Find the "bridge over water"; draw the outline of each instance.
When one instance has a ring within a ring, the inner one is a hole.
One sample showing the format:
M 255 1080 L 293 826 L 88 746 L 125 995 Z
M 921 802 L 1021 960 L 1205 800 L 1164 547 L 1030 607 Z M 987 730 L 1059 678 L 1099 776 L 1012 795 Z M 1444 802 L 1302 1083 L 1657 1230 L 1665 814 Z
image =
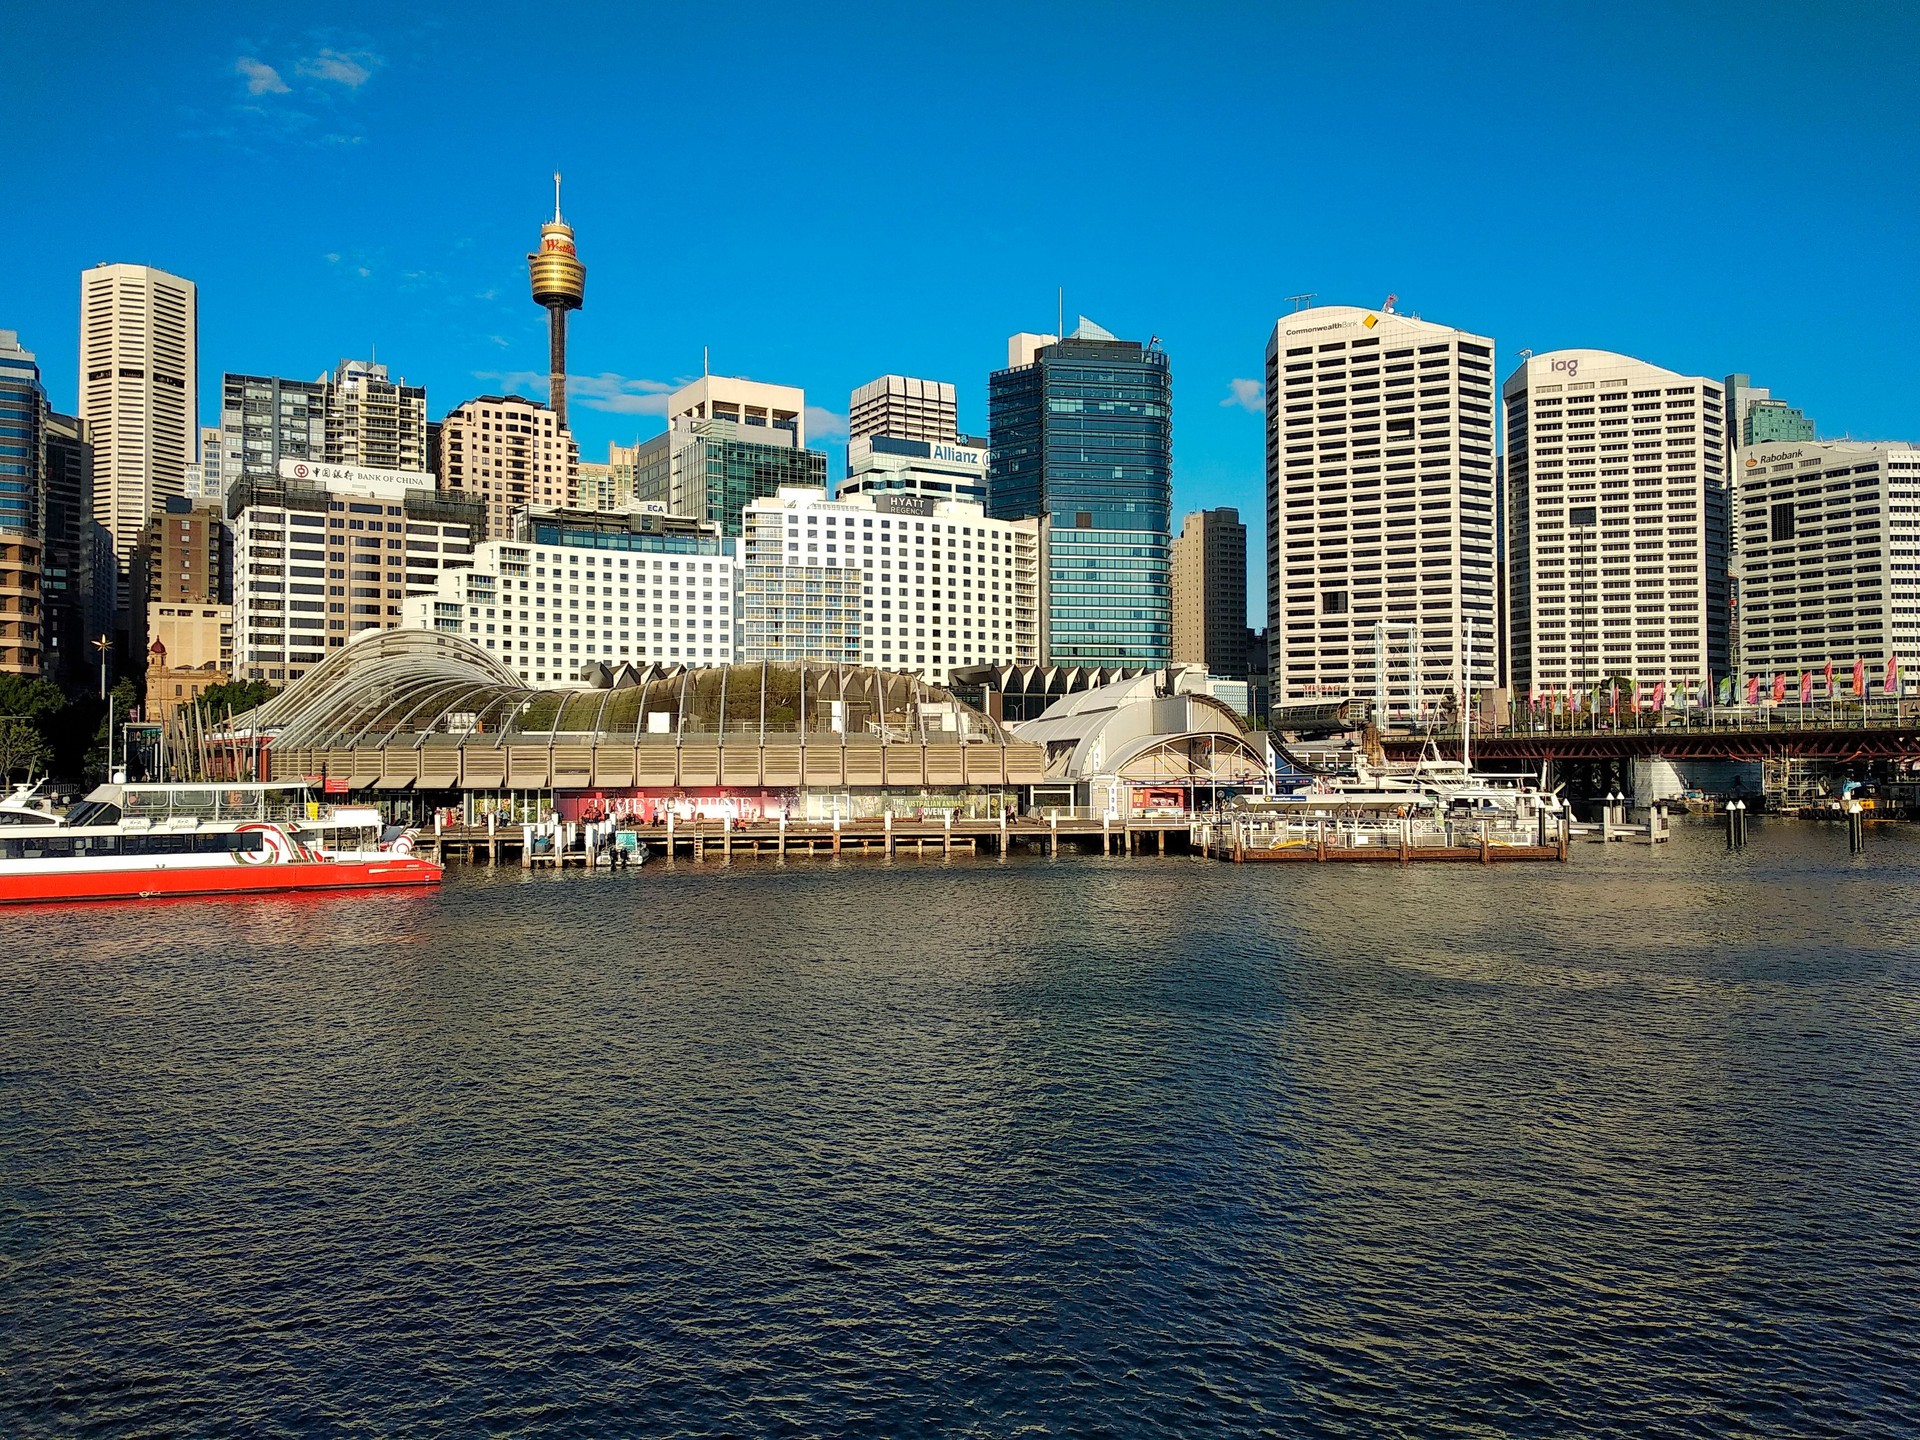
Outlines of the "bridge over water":
M 1474 759 L 1542 762 L 1650 757 L 1752 761 L 1787 758 L 1846 762 L 1920 759 L 1920 701 L 1890 700 L 1856 704 L 1761 707 L 1726 707 L 1611 717 L 1604 715 L 1515 724 L 1480 725 L 1470 735 Z M 1460 737 L 1457 725 L 1383 734 L 1385 749 L 1394 758 L 1415 758 L 1431 739 L 1446 756 L 1458 755 Z

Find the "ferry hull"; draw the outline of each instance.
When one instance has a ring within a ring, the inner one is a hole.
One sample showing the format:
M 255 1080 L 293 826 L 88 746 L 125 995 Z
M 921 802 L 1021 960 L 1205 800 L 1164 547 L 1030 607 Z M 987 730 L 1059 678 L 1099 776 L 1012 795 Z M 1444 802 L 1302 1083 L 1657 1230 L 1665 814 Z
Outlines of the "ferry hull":
M 394 857 L 363 861 L 335 862 L 296 861 L 272 864 L 235 864 L 173 868 L 87 869 L 73 873 L 55 873 L 53 866 L 32 874 L 8 874 L 0 869 L 0 905 L 390 888 L 438 884 L 443 876 L 441 865 L 415 857 Z M 58 871 L 72 872 L 76 868 L 65 864 Z

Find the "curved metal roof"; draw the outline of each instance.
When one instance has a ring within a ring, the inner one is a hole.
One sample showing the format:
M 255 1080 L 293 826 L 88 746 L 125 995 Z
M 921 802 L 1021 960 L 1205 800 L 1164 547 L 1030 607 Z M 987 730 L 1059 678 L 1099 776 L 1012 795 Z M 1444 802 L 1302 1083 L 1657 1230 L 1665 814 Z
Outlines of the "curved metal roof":
M 997 722 L 919 677 L 864 667 L 800 662 L 752 662 L 696 669 L 650 666 L 595 670 L 583 689 L 532 689 L 482 648 L 457 636 L 422 630 L 375 631 L 342 649 L 242 721 L 257 732 L 271 732 L 277 745 L 310 748 L 467 743 L 470 739 L 497 745 L 561 740 L 595 744 L 645 735 L 877 737 L 881 739 L 1003 743 L 1010 737 Z

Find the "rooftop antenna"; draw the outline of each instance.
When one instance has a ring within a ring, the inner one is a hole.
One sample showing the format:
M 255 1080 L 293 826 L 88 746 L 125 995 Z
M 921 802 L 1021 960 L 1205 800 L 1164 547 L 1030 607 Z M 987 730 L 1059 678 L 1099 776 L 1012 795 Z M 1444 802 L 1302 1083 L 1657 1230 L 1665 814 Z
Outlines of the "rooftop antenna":
M 1518 357 L 1524 361 L 1529 360 L 1533 357 L 1534 352 L 1529 348 L 1519 350 Z
M 561 203 L 560 196 L 562 175 L 557 170 L 554 174 L 555 198 L 555 211 L 554 216 L 555 222 L 561 222 Z
M 1057 288 L 1057 306 L 1056 339 L 1065 339 L 1064 322 L 1064 286 Z
M 711 373 L 710 368 L 710 354 L 709 347 L 703 345 L 703 378 L 710 377 Z
M 1286 297 L 1292 304 L 1295 312 L 1305 308 L 1309 308 L 1313 299 L 1317 298 L 1317 292 L 1305 292 Z
M 1383 313 L 1390 315 L 1395 313 L 1395 308 L 1398 298 L 1397 294 L 1390 294 L 1386 298 L 1381 308 Z

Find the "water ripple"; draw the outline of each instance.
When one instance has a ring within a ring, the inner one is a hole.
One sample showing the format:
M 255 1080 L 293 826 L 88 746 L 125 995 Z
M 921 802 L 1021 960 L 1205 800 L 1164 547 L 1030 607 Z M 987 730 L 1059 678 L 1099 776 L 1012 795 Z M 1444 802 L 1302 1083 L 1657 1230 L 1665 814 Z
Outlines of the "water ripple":
M 1641 1436 L 1910 1435 L 1916 1427 L 1920 1272 L 1920 956 L 1910 867 L 1920 847 L 1889 831 L 1858 861 L 1829 832 L 1773 827 L 1736 856 L 1691 830 L 1667 854 L 1587 848 L 1565 869 L 1275 872 L 1178 860 L 686 865 L 595 877 L 459 871 L 439 895 L 299 899 L 10 914 L 0 986 L 0 1434 L 331 1434 Z

